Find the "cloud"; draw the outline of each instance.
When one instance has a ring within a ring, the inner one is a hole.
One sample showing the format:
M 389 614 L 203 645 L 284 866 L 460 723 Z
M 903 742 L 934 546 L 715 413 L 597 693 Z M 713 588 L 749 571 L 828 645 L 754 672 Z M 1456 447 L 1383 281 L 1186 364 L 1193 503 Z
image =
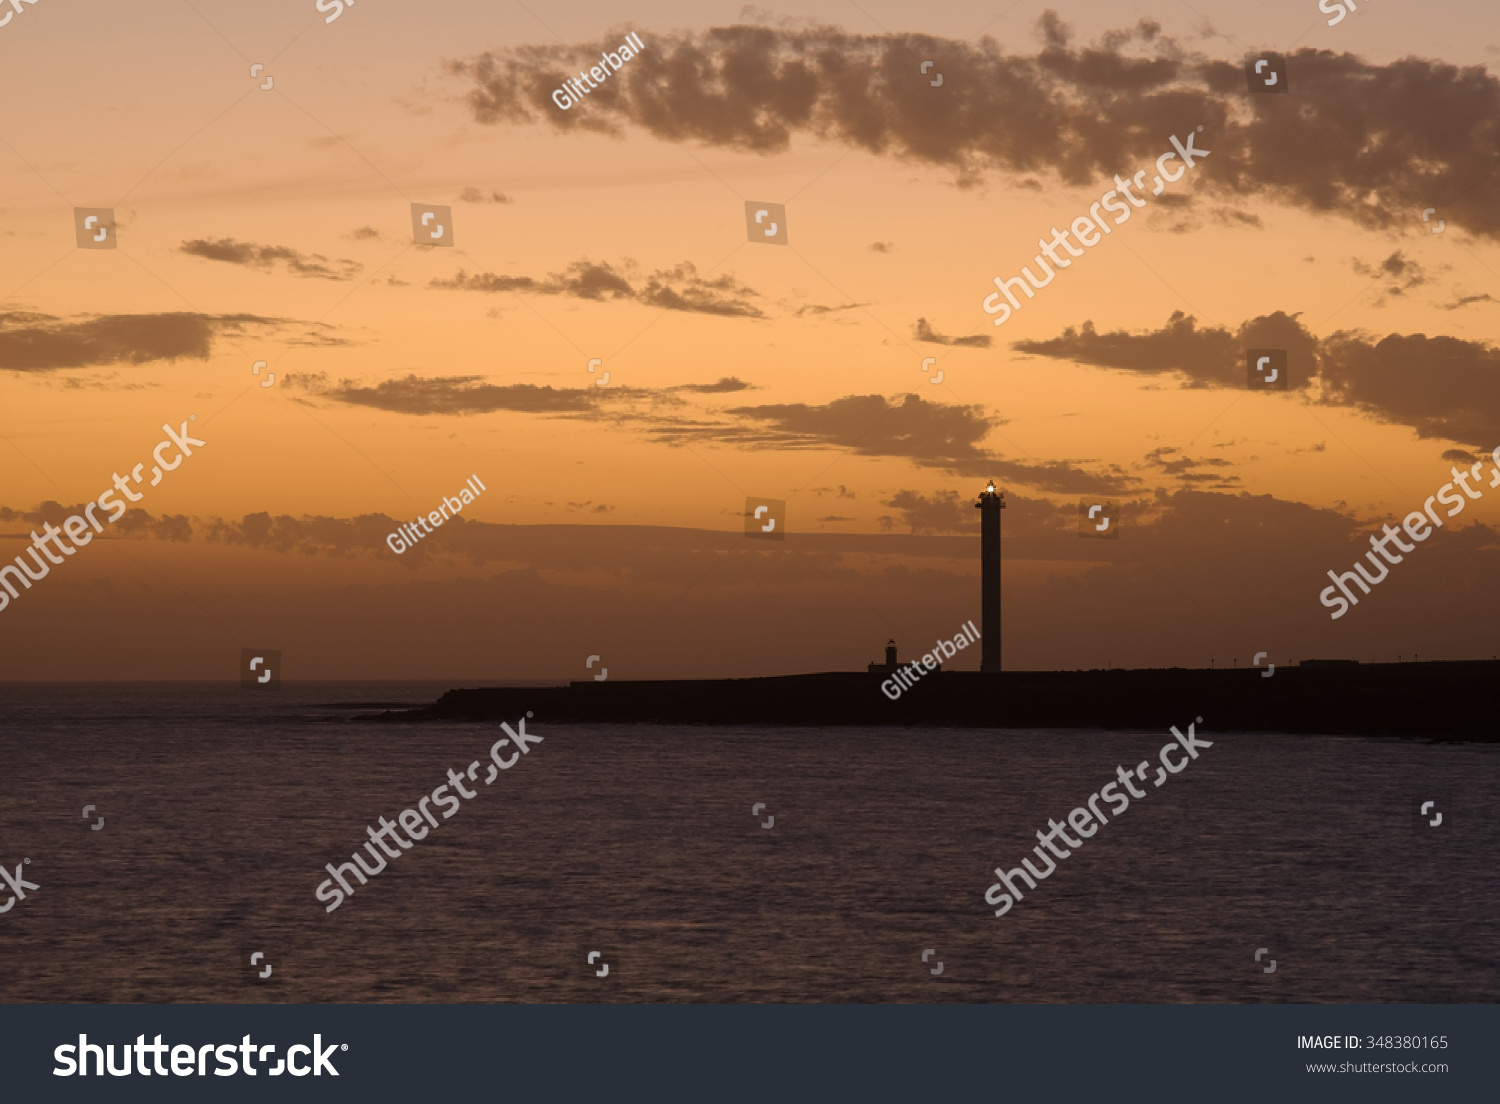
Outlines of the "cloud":
M 1017 461 L 1004 459 L 980 447 L 980 442 L 1000 420 L 988 416 L 981 407 L 930 402 L 910 393 L 897 402 L 879 395 L 845 396 L 823 405 L 781 404 L 730 408 L 723 413 L 734 421 L 663 424 L 654 430 L 658 439 L 670 444 L 691 440 L 710 440 L 751 449 L 785 449 L 846 448 L 857 455 L 906 459 L 918 465 L 967 476 L 994 477 L 1065 493 L 1116 492 L 1138 482 L 1126 473 L 1093 474 L 1067 461 Z
M 1159 470 L 1162 474 L 1175 479 L 1184 484 L 1211 484 L 1214 489 L 1232 489 L 1241 482 L 1240 477 L 1223 474 L 1221 470 L 1235 466 L 1230 462 L 1221 458 L 1193 459 L 1175 447 L 1165 446 L 1151 451 L 1143 459 L 1144 465 Z M 1199 469 L 1214 469 L 1209 471 Z
M 759 295 L 751 288 L 738 284 L 728 274 L 710 280 L 699 276 L 695 266 L 689 262 L 653 272 L 639 289 L 630 282 L 635 268 L 628 262 L 618 268 L 606 262 L 596 263 L 585 260 L 572 263 L 566 271 L 538 280 L 525 276 L 510 277 L 486 273 L 470 275 L 461 269 L 454 277 L 431 279 L 430 288 L 491 293 L 518 291 L 571 297 L 594 301 L 632 300 L 664 309 L 731 317 L 764 318 L 763 312 L 748 300 Z
M 868 248 L 872 251 L 884 254 L 889 254 L 893 252 L 895 247 L 894 243 L 885 241 L 878 241 L 871 244 Z
M 1245 388 L 1245 350 L 1249 348 L 1287 348 L 1291 388 L 1313 396 L 1320 404 L 1353 408 L 1385 422 L 1409 426 L 1423 437 L 1447 438 L 1487 449 L 1500 439 L 1500 348 L 1478 341 L 1442 336 L 1389 334 L 1381 339 L 1358 331 L 1340 331 L 1319 340 L 1293 316 L 1278 312 L 1243 323 L 1233 334 L 1223 327 L 1197 329 L 1194 318 L 1175 311 L 1164 328 L 1137 335 L 1119 331 L 1099 335 L 1090 322 L 1048 340 L 1015 342 L 1019 352 L 1070 360 L 1076 363 L 1151 375 L 1176 374 L 1184 387 Z M 1394 265 L 1411 279 L 1410 271 L 1398 262 Z
M 808 315 L 818 315 L 833 314 L 860 308 L 869 304 L 857 303 L 851 303 L 838 306 L 830 306 L 818 304 L 805 304 L 797 308 L 794 316 L 799 318 Z
M 163 515 L 155 518 L 145 510 L 131 508 L 112 527 L 125 536 L 162 540 L 180 543 L 190 542 L 192 535 L 192 528 L 189 517 L 182 515 Z
M 914 337 L 918 341 L 948 346 L 988 348 L 993 342 L 989 334 L 979 334 L 957 338 L 948 337 L 935 332 L 925 318 L 919 318 L 913 328 Z
M 967 499 L 961 499 L 956 491 L 946 490 L 935 492 L 930 498 L 915 491 L 903 489 L 882 505 L 901 511 L 905 522 L 913 533 L 971 533 L 974 528 L 973 504 Z
M 344 380 L 332 385 L 323 374 L 289 376 L 286 384 L 337 402 L 411 415 L 444 415 L 489 413 L 499 411 L 548 414 L 589 412 L 593 410 L 599 394 L 598 389 L 556 390 L 551 387 L 528 384 L 496 385 L 481 382 L 482 377 L 468 376 L 423 378 L 413 374 L 401 379 L 387 380 L 373 386 L 364 386 L 353 380 Z
M 1039 175 L 1072 185 L 1093 184 L 1169 150 L 1168 137 L 1204 127 L 1201 145 L 1212 153 L 1195 171 L 1194 187 L 1232 199 L 1270 199 L 1377 229 L 1406 223 L 1420 198 L 1452 194 L 1452 181 L 1476 182 L 1446 202 L 1444 218 L 1484 236 L 1500 237 L 1500 81 L 1480 66 L 1463 67 L 1408 56 L 1379 65 L 1350 53 L 1303 47 L 1287 56 L 1294 95 L 1246 97 L 1243 63 L 1192 52 L 1148 21 L 1103 36 L 1097 45 L 1075 45 L 1055 13 L 1042 16 L 1043 47 L 1032 55 L 1006 53 L 993 39 L 959 40 L 913 33 L 853 34 L 832 26 L 719 26 L 700 31 L 654 34 L 649 48 L 591 95 L 588 111 L 557 111 L 549 96 L 566 76 L 595 61 L 614 41 L 509 48 L 447 63 L 448 72 L 466 82 L 469 112 L 481 125 L 540 124 L 567 133 L 583 130 L 615 135 L 637 128 L 658 138 L 764 153 L 786 151 L 799 133 L 879 156 L 947 168 L 963 184 L 998 175 L 1029 182 Z M 947 78 L 942 95 L 926 95 L 918 62 L 932 59 Z
M 1390 299 L 1403 297 L 1406 292 L 1428 282 L 1428 273 L 1419 263 L 1405 256 L 1403 252 L 1396 250 L 1377 266 L 1372 266 L 1356 258 L 1352 259 L 1351 266 L 1356 273 L 1367 277 L 1384 285 L 1380 294 L 1374 301 L 1373 306 L 1384 306 Z
M 114 536 L 162 540 L 172 542 L 188 542 L 192 539 L 193 529 L 189 518 L 184 515 L 165 515 L 155 517 L 143 509 L 128 508 L 118 521 L 110 523 L 100 535 L 104 540 Z M 83 517 L 87 502 L 74 505 L 63 505 L 49 499 L 28 512 L 0 506 L 0 522 L 22 522 L 40 528 L 48 523 L 58 528 L 70 516 Z
M 1234 227 L 1248 227 L 1256 229 L 1264 229 L 1264 223 L 1258 214 L 1227 207 L 1213 208 L 1209 213 L 1211 218 L 1218 224 Z
M 962 474 L 995 479 L 1002 485 L 1018 484 L 1032 486 L 1044 491 L 1061 494 L 1122 494 L 1138 486 L 1140 481 L 1114 466 L 1106 473 L 1092 473 L 1069 461 L 1022 462 L 996 459 L 957 466 L 951 469 Z
M 1054 10 L 1048 9 L 1038 18 L 1035 28 L 1036 34 L 1049 48 L 1066 48 L 1072 36 L 1071 28 L 1062 20 Z
M 542 290 L 532 278 L 501 276 L 488 273 L 480 273 L 470 276 L 463 269 L 449 278 L 434 278 L 429 283 L 430 287 L 451 290 L 460 290 L 493 293 L 535 289 Z
M 361 271 L 363 266 L 352 260 L 333 261 L 321 254 L 306 255 L 288 247 L 259 245 L 226 238 L 217 240 L 198 239 L 184 242 L 179 250 L 189 255 L 236 265 L 267 270 L 283 265 L 288 272 L 297 276 L 338 281 L 350 280 Z
M 714 383 L 708 384 L 686 384 L 674 386 L 664 389 L 669 392 L 685 392 L 703 394 L 715 394 L 736 392 L 751 389 L 752 385 L 735 377 L 724 377 Z
M 477 376 L 422 377 L 415 374 L 370 385 L 350 378 L 333 382 L 323 373 L 289 375 L 284 383 L 289 389 L 300 390 L 325 400 L 416 416 L 481 414 L 501 411 L 517 413 L 571 416 L 590 419 L 603 416 L 606 404 L 613 405 L 607 415 L 617 421 L 657 425 L 673 423 L 673 419 L 651 411 L 658 406 L 682 405 L 679 394 L 714 395 L 736 393 L 754 388 L 736 377 L 724 377 L 713 383 L 688 383 L 659 388 L 608 387 L 562 388 L 524 384 L 494 385 Z M 637 410 L 637 399 L 649 405 Z
M 1378 266 L 1371 266 L 1357 258 L 1352 259 L 1351 265 L 1356 273 L 1381 281 L 1394 281 L 1398 287 L 1409 288 L 1418 286 L 1426 281 L 1426 271 L 1419 263 L 1405 256 L 1402 251 L 1397 250 L 1384 259 Z
M 1099 334 L 1090 321 L 1077 330 L 1069 326 L 1060 337 L 1048 340 L 1015 342 L 1013 347 L 1020 352 L 1069 360 L 1082 364 L 1136 372 L 1148 375 L 1178 374 L 1188 387 L 1244 387 L 1246 383 L 1245 351 L 1249 348 L 1287 348 L 1291 388 L 1307 389 L 1317 371 L 1313 350 L 1317 342 L 1294 315 L 1278 312 L 1243 323 L 1233 335 L 1222 326 L 1198 330 L 1195 319 L 1177 310 L 1162 329 L 1135 335 L 1121 331 Z
M 329 554 L 343 556 L 385 548 L 386 535 L 395 531 L 398 521 L 383 514 L 362 515 L 354 518 L 337 518 L 304 515 L 300 519 L 285 515 L 272 517 L 268 512 L 247 514 L 238 522 L 215 518 L 202 526 L 205 538 L 209 541 L 287 554 L 298 553 L 305 555 Z M 466 523 L 467 519 L 457 517 L 444 524 L 445 529 L 452 523 Z M 420 542 L 413 551 L 423 549 Z
M 473 203 L 511 204 L 515 202 L 513 198 L 494 189 L 487 195 L 476 187 L 468 186 L 461 191 L 459 196 L 460 202 Z
M 747 424 L 741 441 L 760 447 L 791 448 L 824 447 L 830 445 L 844 446 L 861 455 L 906 457 L 928 465 L 983 459 L 987 455 L 977 446 L 994 423 L 978 406 L 949 405 L 924 401 L 919 395 L 908 394 L 897 404 L 880 395 L 846 396 L 820 406 L 797 403 L 732 408 L 726 412 Z
M 1500 303 L 1500 300 L 1486 293 L 1471 295 L 1461 296 L 1454 303 L 1441 305 L 1441 309 L 1448 310 L 1455 310 L 1476 302 Z
M 1153 210 L 1149 213 L 1152 223 L 1171 233 L 1180 234 L 1196 232 L 1204 226 L 1205 218 L 1214 225 L 1237 229 L 1264 229 L 1264 223 L 1258 214 L 1227 206 L 1206 207 L 1196 201 L 1193 195 L 1185 193 L 1177 194 L 1167 193 L 1152 200 Z
M 1322 345 L 1324 402 L 1353 407 L 1384 421 L 1411 426 L 1422 437 L 1447 438 L 1488 450 L 1500 442 L 1500 349 L 1478 342 L 1443 336 L 1391 334 L 1377 341 L 1360 334 L 1339 332 Z
M 562 389 L 525 384 L 493 385 L 476 376 L 420 377 L 414 374 L 369 385 L 348 378 L 335 383 L 322 373 L 289 375 L 285 386 L 330 401 L 415 416 L 484 414 L 501 411 L 593 420 L 607 418 L 617 425 L 638 427 L 668 446 L 703 440 L 746 449 L 797 449 L 846 448 L 858 455 L 899 458 L 959 475 L 997 478 L 1062 493 L 1118 493 L 1140 482 L 1118 467 L 1103 473 L 1091 473 L 1068 461 L 1009 461 L 978 446 L 992 425 L 1001 424 L 977 406 L 944 405 L 908 394 L 898 403 L 877 395 L 842 397 L 824 405 L 782 404 L 737 407 L 684 417 L 671 409 L 684 405 L 679 394 L 726 394 L 751 389 L 745 382 L 730 376 L 711 384 L 685 384 L 656 389 L 623 387 Z
M 756 296 L 756 292 L 742 285 L 737 285 L 728 274 L 709 281 L 699 277 L 694 266 L 687 261 L 673 269 L 655 273 L 640 294 L 642 303 L 667 309 L 728 316 L 762 318 L 764 313 L 748 301 L 747 296 Z
M 538 289 L 553 294 L 566 294 L 579 298 L 600 301 L 607 299 L 632 298 L 636 296 L 628 281 L 608 263 L 594 264 L 584 261 L 571 264 L 565 273 L 551 275 L 549 284 Z
M 183 312 L 130 315 L 107 315 L 65 320 L 51 315 L 21 312 L 0 312 L 0 369 L 22 372 L 46 372 L 61 369 L 120 363 L 142 364 L 150 361 L 188 359 L 208 360 L 215 337 L 227 332 L 238 332 L 246 325 L 280 326 L 283 321 L 250 315 L 209 315 Z M 337 341 L 317 336 L 317 330 L 309 330 L 302 339 L 308 343 Z

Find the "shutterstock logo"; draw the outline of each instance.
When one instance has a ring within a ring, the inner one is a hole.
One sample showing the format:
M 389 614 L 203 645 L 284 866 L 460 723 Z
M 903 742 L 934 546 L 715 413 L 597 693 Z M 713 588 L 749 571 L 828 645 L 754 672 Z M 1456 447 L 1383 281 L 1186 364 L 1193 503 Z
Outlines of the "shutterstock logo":
M 323 1048 L 321 1034 L 315 1034 L 311 1046 L 298 1043 L 287 1048 L 285 1058 L 277 1059 L 274 1068 L 268 1064 L 277 1049 L 276 1044 L 256 1045 L 247 1033 L 239 1043 L 192 1045 L 163 1043 L 161 1034 L 154 1035 L 154 1043 L 146 1044 L 144 1034 L 138 1036 L 134 1044 L 121 1044 L 121 1066 L 117 1068 L 115 1062 L 115 1044 L 100 1045 L 89 1042 L 87 1034 L 79 1034 L 77 1044 L 61 1044 L 53 1050 L 57 1066 L 52 1072 L 57 1077 L 89 1076 L 89 1059 L 93 1057 L 95 1076 L 125 1077 L 135 1072 L 144 1077 L 169 1075 L 163 1061 L 170 1054 L 170 1074 L 181 1077 L 208 1075 L 208 1063 L 211 1056 L 217 1061 L 213 1076 L 230 1077 L 240 1073 L 252 1077 L 264 1072 L 273 1077 L 288 1073 L 295 1077 L 315 1075 L 341 1076 L 329 1057 L 337 1050 L 348 1051 L 348 1044 L 331 1044 Z M 257 1070 L 256 1061 L 267 1064 Z M 132 1070 L 132 1050 L 136 1064 Z

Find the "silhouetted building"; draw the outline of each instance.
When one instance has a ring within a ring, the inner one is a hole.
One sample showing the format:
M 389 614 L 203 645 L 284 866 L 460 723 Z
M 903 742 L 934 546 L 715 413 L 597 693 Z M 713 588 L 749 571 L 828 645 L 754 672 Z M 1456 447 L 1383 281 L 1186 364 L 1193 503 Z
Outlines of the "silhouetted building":
M 867 666 L 868 673 L 872 674 L 893 675 L 901 666 L 897 658 L 897 647 L 894 640 L 889 640 L 886 646 L 884 663 L 871 662 Z M 940 661 L 932 670 L 937 671 L 942 670 Z
M 1003 492 L 997 492 L 994 482 L 990 480 L 975 506 L 981 510 L 981 569 L 982 581 L 981 632 L 982 655 L 981 672 L 999 672 L 1001 668 L 1001 512 L 1005 507 Z

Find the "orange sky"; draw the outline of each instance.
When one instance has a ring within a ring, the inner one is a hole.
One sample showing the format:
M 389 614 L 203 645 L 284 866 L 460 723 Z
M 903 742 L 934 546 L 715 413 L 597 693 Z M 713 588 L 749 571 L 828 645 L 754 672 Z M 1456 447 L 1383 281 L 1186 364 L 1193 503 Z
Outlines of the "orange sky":
M 1366 548 L 1364 529 L 1404 515 L 1500 440 L 1494 323 L 1500 311 L 1494 163 L 1500 18 L 1477 1 L 1432 13 L 1368 5 L 1330 29 L 1313 0 L 1269 12 L 1237 4 L 1121 10 L 1115 5 L 908 8 L 571 5 L 566 14 L 468 3 L 352 6 L 330 25 L 307 3 L 102 5 L 43 0 L 0 27 L 0 437 L 0 553 L 21 554 L 39 517 L 95 497 L 191 413 L 205 447 L 143 500 L 141 510 L 0 611 L 0 678 L 232 678 L 240 645 L 282 648 L 288 677 L 584 677 L 584 656 L 603 653 L 614 677 L 758 674 L 857 667 L 894 635 L 916 653 L 978 612 L 977 513 L 967 506 L 991 470 L 1006 489 L 1006 667 L 1191 665 L 1314 655 L 1488 656 L 1496 491 L 1422 548 L 1349 616 L 1331 624 L 1316 595 Z M 1132 175 L 1198 122 L 1210 157 L 995 329 L 979 303 L 1111 185 L 1102 165 Z M 1319 354 L 1320 377 L 1282 394 L 1245 391 L 1240 327 L 1280 312 Z M 528 98 L 572 50 L 618 43 L 631 28 L 648 48 L 568 115 Z M 426 514 L 474 473 L 490 490 L 419 556 L 390 554 L 383 520 Z M 1213 67 L 1263 47 L 1293 54 L 1288 96 L 1252 96 Z M 1121 541 L 1079 541 L 1072 517 L 1086 494 L 1127 503 Z M 745 497 L 788 499 L 785 544 L 743 540 Z M 412 246 L 411 203 L 451 205 L 456 249 Z M 745 201 L 785 203 L 790 247 L 746 242 Z M 115 208 L 119 249 L 76 249 L 73 207 Z M 243 519 L 262 512 L 289 520 L 264 541 Z M 475 60 L 488 50 L 502 76 L 489 85 Z

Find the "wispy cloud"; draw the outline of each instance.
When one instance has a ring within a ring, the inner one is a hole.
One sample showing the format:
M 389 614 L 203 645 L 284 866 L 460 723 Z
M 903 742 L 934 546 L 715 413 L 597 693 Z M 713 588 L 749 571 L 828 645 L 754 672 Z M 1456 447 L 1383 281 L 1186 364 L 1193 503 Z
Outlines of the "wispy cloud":
M 188 255 L 235 265 L 268 271 L 280 266 L 294 276 L 340 281 L 351 280 L 362 270 L 363 265 L 351 260 L 333 260 L 321 254 L 305 254 L 286 246 L 261 245 L 226 238 L 215 240 L 201 239 L 186 241 L 180 246 L 180 251 Z
M 992 343 L 992 337 L 986 333 L 956 338 L 943 335 L 934 331 L 925 318 L 919 318 L 913 327 L 914 337 L 917 341 L 947 346 L 989 348 Z
M 511 204 L 515 202 L 513 198 L 497 190 L 491 190 L 487 193 L 476 187 L 468 186 L 461 190 L 459 197 L 461 202 L 476 203 Z
M 332 401 L 411 415 L 448 415 L 489 413 L 499 411 L 527 413 L 573 413 L 593 410 L 600 393 L 598 389 L 557 389 L 529 384 L 492 385 L 475 376 L 420 377 L 415 374 L 369 386 L 347 379 L 332 383 L 321 373 L 288 376 L 287 387 L 303 390 Z
M 1373 306 L 1383 306 L 1392 299 L 1405 297 L 1407 292 L 1429 282 L 1429 274 L 1422 265 L 1399 250 L 1392 253 L 1377 265 L 1371 265 L 1355 257 L 1350 263 L 1355 272 L 1381 284 L 1382 288 L 1380 295 L 1374 300 Z
M 664 389 L 669 392 L 683 392 L 703 394 L 712 394 L 731 393 L 751 389 L 752 385 L 735 377 L 724 377 L 714 383 L 704 384 L 685 384 L 672 386 Z
M 1164 446 L 1153 450 L 1145 455 L 1142 463 L 1183 484 L 1194 485 L 1208 485 L 1215 489 L 1233 489 L 1241 482 L 1240 477 L 1223 471 L 1235 467 L 1230 461 L 1215 457 L 1195 459 L 1176 447 Z
M 1488 293 L 1461 296 L 1451 303 L 1441 305 L 1441 309 L 1448 310 L 1455 310 L 1474 303 L 1500 303 L 1500 299 L 1496 298 Z
M 582 260 L 571 264 L 566 271 L 538 279 L 527 276 L 504 276 L 486 272 L 470 274 L 462 269 L 452 277 L 431 279 L 430 288 L 488 293 L 513 292 L 568 296 L 593 301 L 629 300 L 664 309 L 731 317 L 763 318 L 765 314 L 750 301 L 759 294 L 727 274 L 711 279 L 701 277 L 692 263 L 686 261 L 670 269 L 656 270 L 636 286 L 633 263 L 627 262 L 619 266 Z
M 850 303 L 842 305 L 833 306 L 818 304 L 804 304 L 795 309 L 794 316 L 800 318 L 806 316 L 817 316 L 841 313 L 860 308 L 869 304 L 857 303 Z

